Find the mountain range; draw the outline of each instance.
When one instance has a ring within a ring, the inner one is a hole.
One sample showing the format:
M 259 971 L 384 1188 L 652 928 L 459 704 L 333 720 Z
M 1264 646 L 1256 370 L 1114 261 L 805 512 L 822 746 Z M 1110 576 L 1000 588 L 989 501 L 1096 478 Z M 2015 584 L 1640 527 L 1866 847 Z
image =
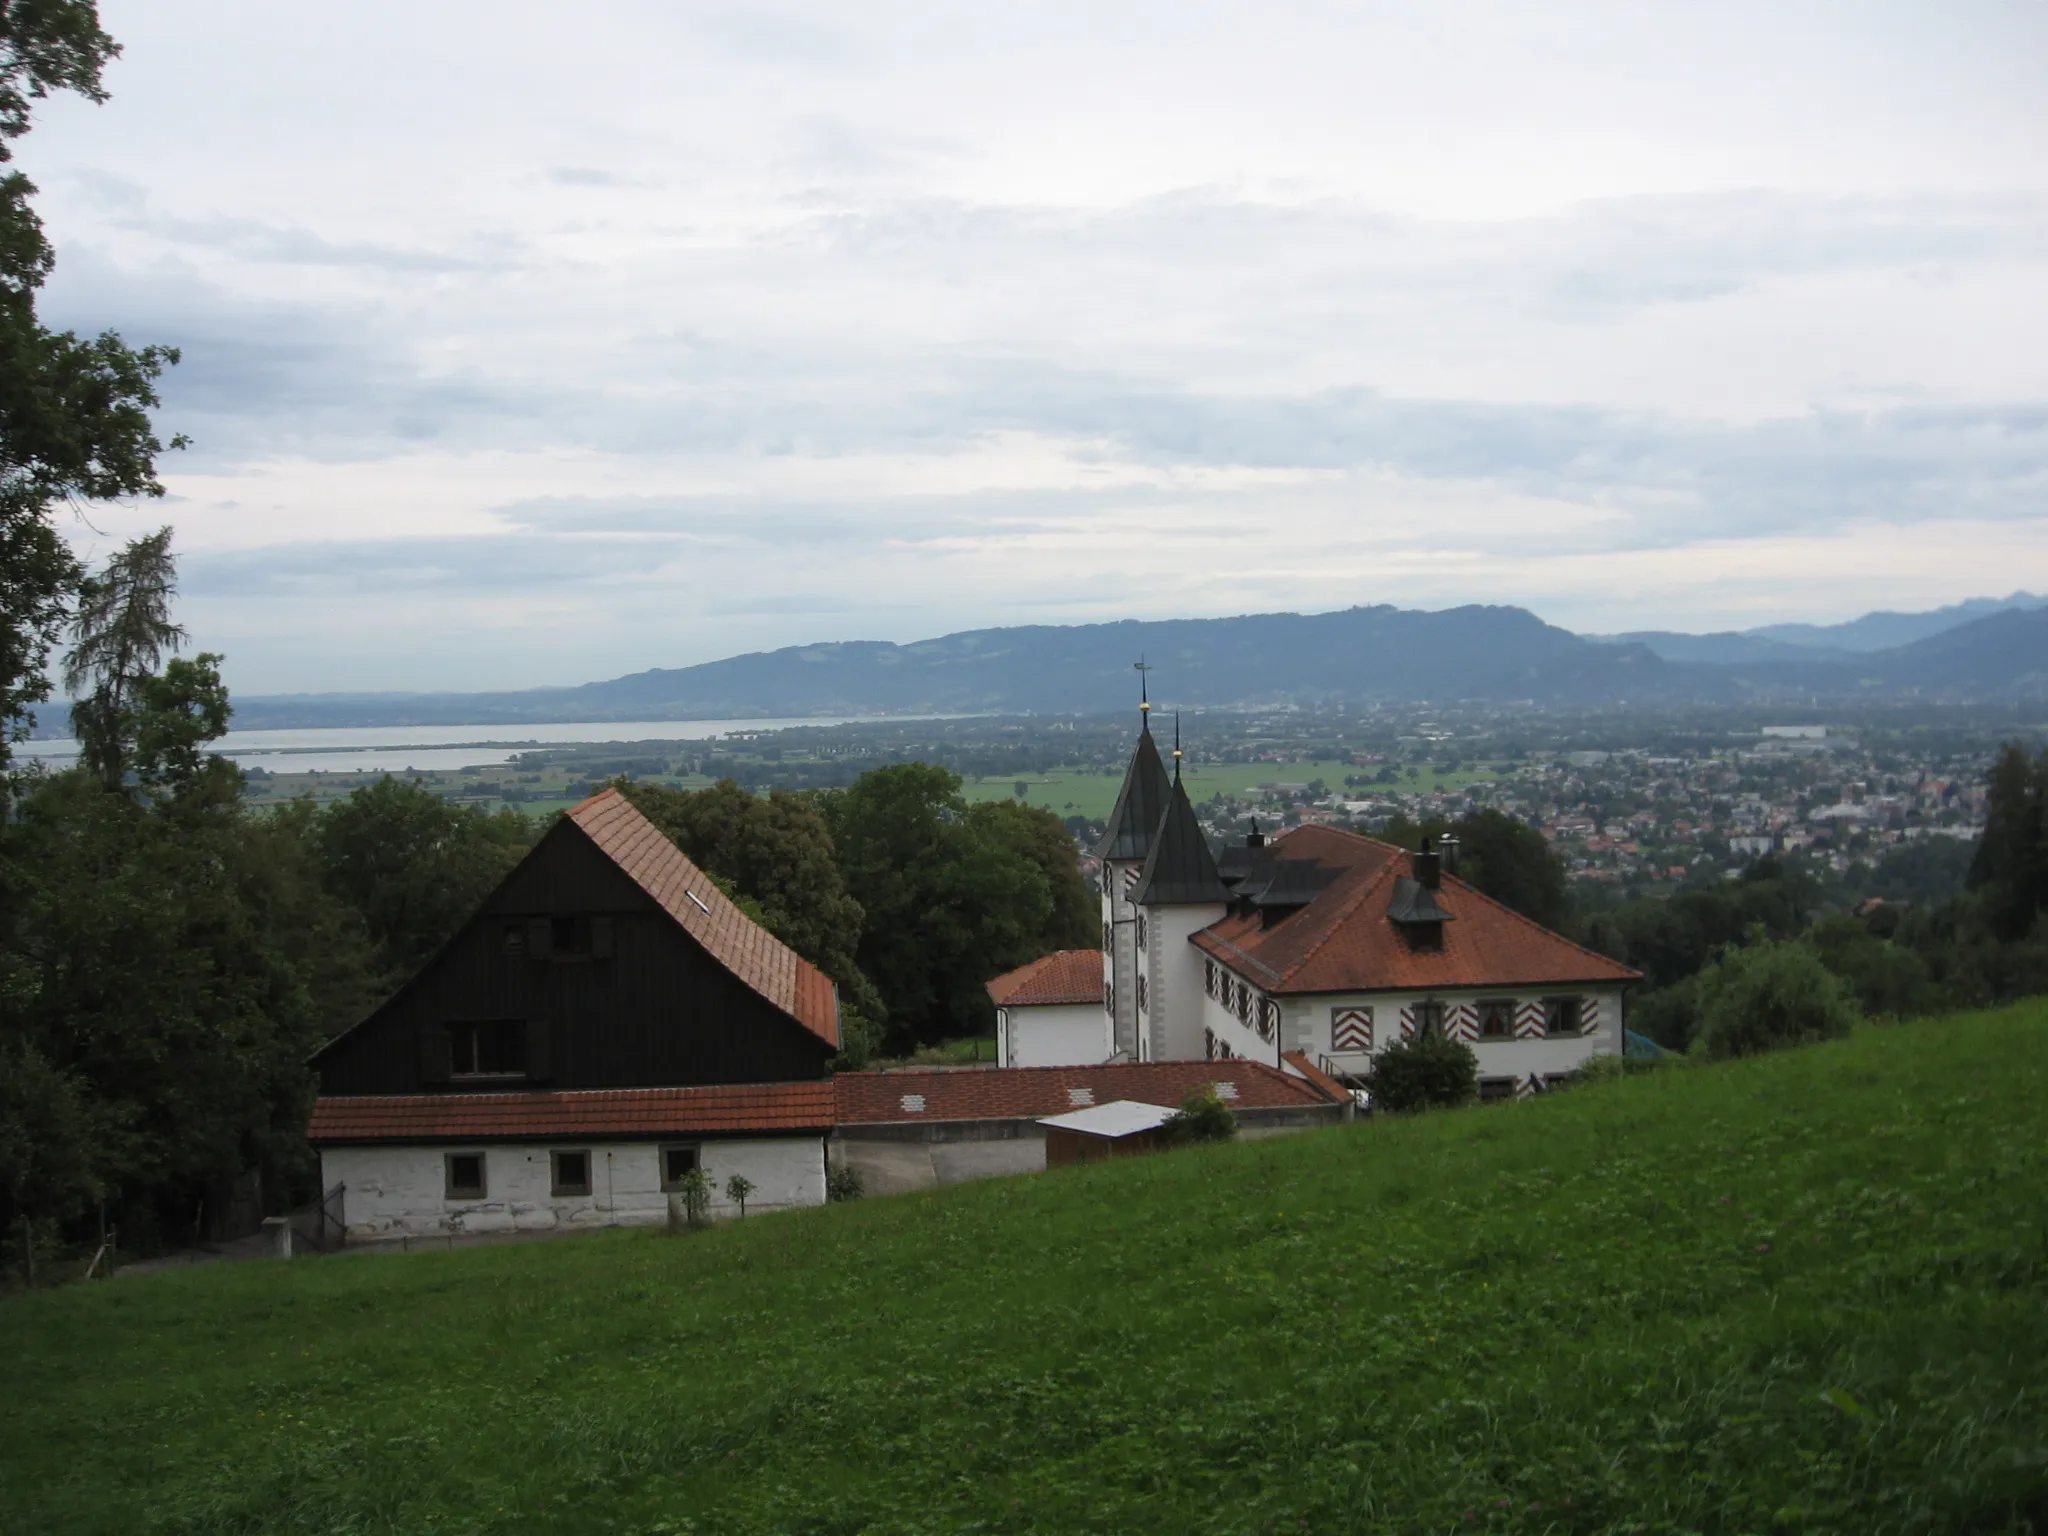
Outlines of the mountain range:
M 1477 605 L 1430 612 L 1381 605 L 1330 612 L 975 630 L 908 644 L 856 641 L 792 647 L 673 669 L 655 669 L 579 686 L 496 693 L 307 695 L 239 698 L 237 728 L 525 723 L 912 713 L 1089 713 L 1125 707 L 1133 694 L 1132 662 L 1151 663 L 1162 702 L 1187 707 L 1470 700 L 1571 706 L 1762 702 L 1799 699 L 2048 700 L 2048 600 L 2022 593 L 1919 614 L 1875 613 L 1839 626 L 1784 625 L 1704 637 L 1655 632 L 1600 637 L 1578 636 L 1518 607 Z

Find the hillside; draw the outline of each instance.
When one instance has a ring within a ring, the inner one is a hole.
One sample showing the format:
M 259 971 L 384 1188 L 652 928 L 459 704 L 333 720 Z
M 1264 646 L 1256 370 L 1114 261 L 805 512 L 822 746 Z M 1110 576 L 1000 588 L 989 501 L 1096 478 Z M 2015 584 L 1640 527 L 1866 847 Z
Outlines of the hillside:
M 2048 1004 L 1864 1033 L 1838 1045 L 1725 1068 L 1683 1068 L 1532 1102 L 774 1216 L 687 1238 L 625 1232 L 531 1246 L 205 1267 L 0 1301 L 0 1501 L 8 1530 L 626 1532 L 2021 1531 L 2048 1523 L 2048 1229 Z
M 1569 705 L 1722 703 L 1810 696 L 1974 700 L 2048 696 L 2048 611 L 2014 609 L 1960 622 L 1908 645 L 1880 651 L 1829 650 L 1750 635 L 1583 638 L 1514 607 L 1470 606 L 1434 612 L 1380 606 L 1323 613 L 976 630 L 908 644 L 848 641 L 752 653 L 686 668 L 656 669 L 574 687 L 491 694 L 337 695 L 238 699 L 235 724 L 244 728 L 744 718 L 911 713 L 1097 713 L 1128 708 L 1134 691 L 1131 664 L 1142 656 L 1156 667 L 1161 700 L 1171 707 L 1474 700 Z

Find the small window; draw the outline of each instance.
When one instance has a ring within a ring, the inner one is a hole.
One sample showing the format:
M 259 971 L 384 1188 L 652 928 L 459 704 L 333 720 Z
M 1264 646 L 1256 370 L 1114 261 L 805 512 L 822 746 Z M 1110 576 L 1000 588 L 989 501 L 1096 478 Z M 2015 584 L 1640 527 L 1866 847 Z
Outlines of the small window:
M 684 1179 L 700 1168 L 700 1148 L 693 1144 L 664 1146 L 659 1150 L 662 1185 L 664 1192 L 674 1192 L 680 1188 Z
M 551 1193 L 555 1196 L 588 1196 L 591 1192 L 591 1154 L 586 1150 L 556 1151 L 551 1153 Z
M 524 1075 L 526 1068 L 527 1027 L 525 1020 L 485 1020 L 453 1023 L 448 1028 L 451 1052 L 451 1075 L 459 1077 L 507 1077 Z
M 485 1176 L 485 1155 L 480 1152 L 447 1153 L 444 1161 L 446 1184 L 446 1198 L 453 1200 L 472 1200 L 485 1198 L 487 1191 Z
M 525 925 L 521 923 L 505 924 L 502 930 L 502 952 L 508 955 L 523 956 L 527 951 L 527 937 Z
M 588 958 L 591 948 L 590 918 L 581 916 L 557 916 L 550 919 L 550 944 L 552 955 L 558 959 Z
M 1148 929 L 1146 913 L 1141 912 L 1138 916 L 1136 923 L 1136 946 L 1141 951 L 1147 948 Z
M 1141 974 L 1136 979 L 1136 1001 L 1138 1009 L 1142 1012 L 1149 1011 L 1147 977 Z
M 1417 1036 L 1444 1035 L 1445 1011 L 1443 1003 L 1433 999 L 1418 1003 L 1415 1008 L 1415 1023 Z
M 1514 1038 L 1514 1003 L 1512 999 L 1487 999 L 1479 1002 L 1479 1034 L 1481 1039 L 1501 1040 Z
M 1573 996 L 1546 998 L 1543 1003 L 1546 1034 L 1553 1036 L 1576 1036 L 1582 1033 L 1582 998 Z
M 1479 1080 L 1479 1095 L 1481 1103 L 1492 1103 L 1512 1100 L 1516 1096 L 1517 1079 L 1510 1077 L 1488 1077 Z
M 1102 926 L 1102 935 L 1101 946 L 1106 955 L 1112 949 L 1112 931 L 1110 923 L 1105 921 Z

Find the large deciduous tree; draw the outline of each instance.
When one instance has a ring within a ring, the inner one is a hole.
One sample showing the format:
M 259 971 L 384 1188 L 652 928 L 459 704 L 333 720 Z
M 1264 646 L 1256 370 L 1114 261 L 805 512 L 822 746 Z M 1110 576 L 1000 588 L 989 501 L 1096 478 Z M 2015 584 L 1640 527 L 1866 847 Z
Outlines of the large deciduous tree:
M 11 164 L 13 143 L 29 130 L 33 103 L 63 89 L 100 102 L 102 67 L 119 49 L 101 27 L 92 0 L 5 0 L 0 5 L 0 769 L 9 761 L 9 743 L 26 725 L 30 708 L 49 694 L 45 666 L 77 582 L 78 568 L 57 524 L 58 510 L 71 504 L 162 493 L 154 462 L 165 445 L 156 436 L 148 413 L 159 404 L 155 381 L 178 354 L 167 347 L 131 348 L 111 331 L 92 338 L 48 330 L 37 317 L 36 299 L 55 258 L 31 203 L 35 186 Z

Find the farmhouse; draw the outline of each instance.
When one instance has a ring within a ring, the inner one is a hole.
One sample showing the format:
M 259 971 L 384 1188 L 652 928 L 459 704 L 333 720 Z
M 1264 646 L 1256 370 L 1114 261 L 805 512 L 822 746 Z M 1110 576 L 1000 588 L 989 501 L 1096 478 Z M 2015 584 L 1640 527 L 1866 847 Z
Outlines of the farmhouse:
M 1254 832 L 1243 845 L 1212 856 L 1182 783 L 1177 748 L 1170 778 L 1142 713 L 1140 735 L 1102 845 L 1103 1022 L 1119 1058 L 1142 1061 L 1251 1059 L 1284 1067 L 1293 1056 L 1342 1081 L 1356 1081 L 1378 1049 L 1430 1030 L 1471 1043 L 1479 1059 L 1483 1097 L 1496 1098 L 1542 1092 L 1597 1054 L 1623 1051 L 1623 992 L 1640 974 L 1522 917 L 1460 880 L 1437 851 L 1412 852 L 1327 826 L 1301 826 L 1269 841 Z
M 838 1116 L 829 1067 L 840 1037 L 835 985 L 753 921 L 616 790 L 604 790 L 563 816 L 444 948 L 388 1002 L 315 1055 L 320 1090 L 309 1133 L 351 1239 L 661 1221 L 669 1196 L 696 1170 L 708 1178 L 715 1213 L 734 1174 L 750 1181 L 749 1210 L 824 1203 L 824 1142 Z

